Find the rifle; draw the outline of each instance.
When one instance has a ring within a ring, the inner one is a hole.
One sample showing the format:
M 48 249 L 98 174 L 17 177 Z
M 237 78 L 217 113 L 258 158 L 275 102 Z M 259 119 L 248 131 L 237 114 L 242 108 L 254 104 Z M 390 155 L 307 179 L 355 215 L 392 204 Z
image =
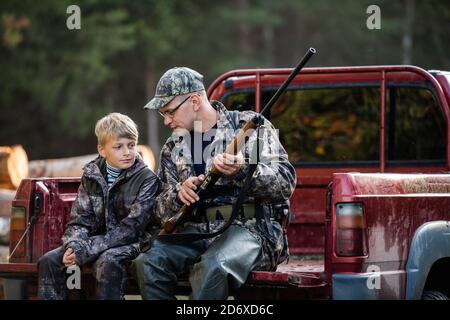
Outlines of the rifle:
M 248 133 L 258 129 L 258 128 L 262 123 L 262 119 L 259 115 L 254 117 L 243 126 L 226 148 L 225 153 L 235 155 L 242 149 L 245 144 Z M 269 112 L 271 108 L 290 83 L 316 51 L 314 48 L 309 48 L 299 63 L 289 76 L 264 107 L 260 114 L 264 116 Z M 184 223 L 191 212 L 192 206 L 183 205 L 180 211 L 168 220 L 163 226 L 159 234 L 161 236 L 172 233 L 175 227 Z M 201 200 L 203 195 L 211 189 L 213 185 L 217 182 L 222 175 L 214 164 L 203 182 L 196 191 L 196 193 Z

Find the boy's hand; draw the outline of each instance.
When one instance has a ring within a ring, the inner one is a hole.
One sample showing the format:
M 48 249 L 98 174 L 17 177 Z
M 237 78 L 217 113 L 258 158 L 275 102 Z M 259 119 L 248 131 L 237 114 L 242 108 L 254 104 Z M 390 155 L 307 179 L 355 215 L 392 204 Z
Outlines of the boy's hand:
M 63 256 L 63 265 L 64 263 L 65 267 L 69 267 L 69 266 L 77 264 L 76 263 L 76 256 L 72 248 L 68 248 L 65 252 Z
M 199 200 L 199 198 L 196 193 L 195 191 L 200 184 L 204 181 L 205 176 L 204 175 L 200 175 L 197 177 L 191 177 L 185 180 L 181 186 L 181 188 L 178 194 L 179 199 L 186 205 L 188 206 L 192 203 L 194 203 Z
M 239 153 L 236 155 L 229 154 L 225 153 L 221 153 L 223 154 L 220 154 L 215 157 L 213 162 L 217 169 L 222 173 L 227 176 L 232 176 L 236 174 L 240 169 L 241 165 L 245 162 L 241 153 Z

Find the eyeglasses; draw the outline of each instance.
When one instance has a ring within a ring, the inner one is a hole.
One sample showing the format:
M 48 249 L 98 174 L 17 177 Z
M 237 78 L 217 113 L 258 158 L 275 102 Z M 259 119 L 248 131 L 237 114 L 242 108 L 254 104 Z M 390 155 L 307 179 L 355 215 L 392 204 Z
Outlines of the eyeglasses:
M 193 95 L 189 96 L 180 103 L 174 109 L 163 112 L 162 112 L 158 110 L 158 112 L 164 119 L 166 115 L 167 116 L 171 118 L 173 118 L 175 113 L 188 99 L 192 97 L 192 96 Z

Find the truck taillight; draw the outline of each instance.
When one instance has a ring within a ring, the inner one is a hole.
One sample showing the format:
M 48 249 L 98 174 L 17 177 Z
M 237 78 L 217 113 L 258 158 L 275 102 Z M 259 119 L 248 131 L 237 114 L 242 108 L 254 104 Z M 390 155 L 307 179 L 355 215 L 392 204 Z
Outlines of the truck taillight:
M 11 210 L 10 225 L 10 250 L 15 247 L 17 243 L 23 234 L 26 228 L 27 223 L 26 222 L 26 209 L 23 207 L 17 207 L 13 206 Z M 25 241 L 23 241 L 17 248 L 12 258 L 24 257 L 25 253 Z
M 366 227 L 363 207 L 362 203 L 343 203 L 337 204 L 336 211 L 336 252 L 338 256 L 363 256 L 367 255 L 366 232 Z

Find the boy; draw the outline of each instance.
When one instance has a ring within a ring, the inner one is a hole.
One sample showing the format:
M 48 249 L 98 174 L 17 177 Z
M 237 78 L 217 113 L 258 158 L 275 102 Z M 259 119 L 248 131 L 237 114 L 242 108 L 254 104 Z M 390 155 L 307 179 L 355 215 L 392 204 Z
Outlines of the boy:
M 99 157 L 86 165 L 76 199 L 73 204 L 69 221 L 62 239 L 62 246 L 46 253 L 38 262 L 39 277 L 38 282 L 38 295 L 40 299 L 66 299 L 68 291 L 66 283 L 66 268 L 72 266 L 81 266 L 93 262 L 93 269 L 96 282 L 96 298 L 101 299 L 123 299 L 127 276 L 126 267 L 138 255 L 145 236 L 145 229 L 148 224 L 158 229 L 160 224 L 152 213 L 155 198 L 159 190 L 159 181 L 155 174 L 145 165 L 136 150 L 138 135 L 136 124 L 128 117 L 119 113 L 111 113 L 98 121 L 95 128 L 98 144 Z

